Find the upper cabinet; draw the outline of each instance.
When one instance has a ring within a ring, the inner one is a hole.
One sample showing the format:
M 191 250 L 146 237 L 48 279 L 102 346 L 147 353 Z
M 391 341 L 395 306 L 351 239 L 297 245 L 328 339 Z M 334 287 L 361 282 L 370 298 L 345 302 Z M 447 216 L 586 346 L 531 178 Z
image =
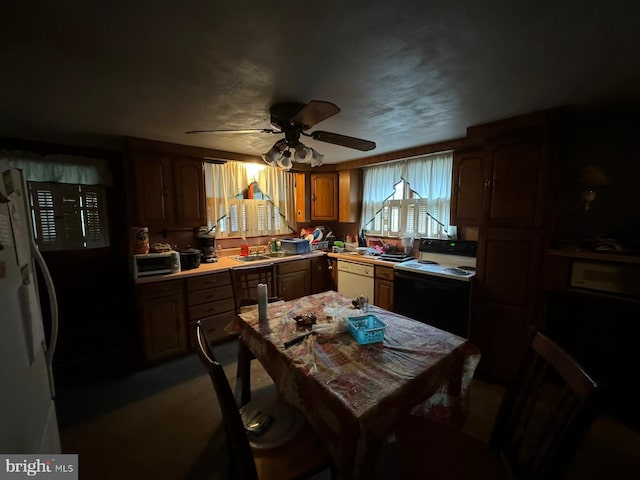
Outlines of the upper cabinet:
M 485 217 L 484 224 L 493 227 L 542 227 L 546 202 L 547 166 L 547 145 L 546 136 L 539 134 L 521 135 L 498 141 L 492 142 L 488 150 L 485 174 L 486 207 L 484 211 Z
M 339 213 L 338 218 L 339 222 L 355 222 L 359 221 L 362 201 L 361 180 L 361 169 L 351 169 L 349 170 L 341 170 L 339 173 L 339 205 L 338 209 Z
M 474 150 L 456 151 L 453 156 L 452 193 L 451 204 L 451 224 L 458 226 L 479 226 L 482 220 L 482 199 L 485 173 L 484 168 L 483 153 L 481 149 Z
M 296 218 L 297 222 L 322 221 L 357 222 L 361 211 L 362 181 L 362 174 L 360 169 L 351 169 L 338 172 L 315 173 L 307 175 L 300 173 L 295 173 L 295 184 Z
M 338 175 L 334 172 L 310 174 L 311 184 L 311 220 L 330 221 L 338 220 Z
M 547 163 L 547 138 L 544 134 L 533 133 L 516 135 L 488 141 L 483 147 L 455 152 L 453 166 L 451 212 L 451 224 L 461 226 L 510 227 L 538 227 L 542 226 L 546 204 L 546 188 L 548 172 Z
M 152 227 L 174 229 L 191 229 L 206 223 L 205 196 L 203 165 L 202 159 L 188 157 L 175 154 L 150 151 L 130 150 L 129 154 L 134 176 L 133 206 L 136 217 L 135 221 L 141 225 Z

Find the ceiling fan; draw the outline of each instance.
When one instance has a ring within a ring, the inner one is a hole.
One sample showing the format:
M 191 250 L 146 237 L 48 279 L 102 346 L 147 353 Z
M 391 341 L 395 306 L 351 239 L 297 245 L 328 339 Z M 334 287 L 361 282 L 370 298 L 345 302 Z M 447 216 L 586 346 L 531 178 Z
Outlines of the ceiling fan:
M 330 102 L 313 100 L 306 104 L 298 102 L 282 102 L 272 105 L 270 109 L 270 122 L 272 128 L 227 130 L 223 129 L 211 130 L 196 130 L 184 132 L 188 134 L 243 133 L 284 134 L 284 138 L 276 142 L 269 152 L 261 156 L 267 164 L 279 166 L 286 169 L 291 168 L 291 162 L 296 161 L 302 163 L 310 162 L 312 166 L 321 166 L 323 156 L 313 149 L 304 145 L 300 140 L 300 136 L 307 136 L 316 140 L 362 151 L 369 151 L 376 147 L 375 142 L 330 132 L 322 131 L 306 132 L 313 126 L 340 112 L 340 108 Z M 289 149 L 293 149 L 293 155 Z

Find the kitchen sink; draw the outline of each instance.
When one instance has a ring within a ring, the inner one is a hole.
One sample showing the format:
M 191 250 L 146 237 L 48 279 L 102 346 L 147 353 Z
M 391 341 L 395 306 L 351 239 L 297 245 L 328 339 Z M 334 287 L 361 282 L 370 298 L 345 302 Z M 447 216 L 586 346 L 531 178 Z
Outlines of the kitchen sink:
M 258 255 L 252 254 L 248 256 L 235 256 L 234 259 L 239 261 L 246 262 L 250 262 L 270 259 L 271 257 L 264 255 L 260 254 Z
M 270 258 L 279 258 L 291 256 L 295 255 L 297 254 L 281 251 L 277 251 L 279 252 L 270 252 L 262 254 L 263 255 Z

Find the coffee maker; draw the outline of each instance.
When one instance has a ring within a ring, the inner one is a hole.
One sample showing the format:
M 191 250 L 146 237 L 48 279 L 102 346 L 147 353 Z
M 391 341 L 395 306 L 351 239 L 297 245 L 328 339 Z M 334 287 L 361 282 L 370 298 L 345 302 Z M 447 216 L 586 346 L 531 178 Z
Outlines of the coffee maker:
M 202 227 L 198 233 L 198 239 L 200 247 L 201 253 L 201 263 L 213 263 L 217 261 L 217 257 L 215 251 L 215 226 L 208 230 L 206 227 Z

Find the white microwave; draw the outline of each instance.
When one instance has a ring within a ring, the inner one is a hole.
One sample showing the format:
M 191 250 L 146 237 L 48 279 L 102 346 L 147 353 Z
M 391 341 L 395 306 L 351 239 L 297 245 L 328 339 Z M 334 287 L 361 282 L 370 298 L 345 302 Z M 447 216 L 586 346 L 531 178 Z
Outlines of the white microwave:
M 640 298 L 640 264 L 613 262 L 591 261 L 574 260 L 572 263 L 570 286 L 574 287 Z
M 133 255 L 132 266 L 132 272 L 134 278 L 153 275 L 158 275 L 176 273 L 181 271 L 179 253 L 175 251 L 169 251 L 171 252 L 142 254 Z

